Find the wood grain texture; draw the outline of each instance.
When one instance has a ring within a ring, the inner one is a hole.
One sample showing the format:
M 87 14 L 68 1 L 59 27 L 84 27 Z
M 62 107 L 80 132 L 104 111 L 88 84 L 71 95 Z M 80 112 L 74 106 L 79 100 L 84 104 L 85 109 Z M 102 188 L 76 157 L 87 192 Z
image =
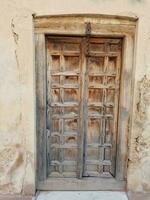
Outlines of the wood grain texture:
M 84 176 L 100 176 L 103 174 L 108 174 L 111 176 L 115 176 L 116 153 L 117 127 L 118 114 L 119 94 L 120 79 L 121 57 L 121 40 L 115 39 L 91 38 L 90 41 L 89 58 L 88 56 L 89 61 L 87 65 L 86 74 L 87 80 L 86 87 L 85 91 L 87 91 L 85 95 L 87 100 L 86 110 L 85 114 L 86 128 L 86 138 L 85 151 Z M 104 160 L 108 161 L 109 165 L 105 164 Z M 98 54 L 95 56 L 95 52 Z M 94 74 L 94 76 L 91 75 Z M 98 76 L 95 75 L 98 74 Z
M 90 21 L 92 28 L 91 34 L 94 35 L 105 35 L 109 36 L 113 34 L 114 36 L 116 35 L 120 35 L 124 34 L 125 35 L 134 34 L 135 28 L 135 23 L 136 19 L 133 18 L 129 20 L 129 19 L 119 17 L 115 19 L 115 16 L 107 17 L 109 16 L 103 16 L 99 15 L 99 17 L 94 15 L 88 16 L 90 15 L 68 15 L 64 16 L 58 15 L 59 16 L 36 17 L 34 20 L 35 27 L 37 33 L 43 33 L 61 35 L 65 34 L 70 35 L 83 35 L 81 36 L 85 35 L 85 23 Z
M 81 46 L 81 40 L 73 38 L 48 37 L 47 40 L 47 63 L 49 71 L 47 73 L 48 88 L 47 97 L 47 113 L 48 115 L 47 126 L 50 130 L 49 147 L 49 151 L 50 159 L 48 164 L 50 169 L 49 172 L 50 172 L 49 177 L 77 177 L 79 165 L 78 161 L 80 148 L 79 139 L 81 133 L 79 120 L 80 116 L 81 104 L 81 80 L 80 76 L 81 70 Z
M 63 190 L 81 191 L 96 191 L 100 190 L 113 191 L 121 191 L 125 190 L 126 186 L 126 185 L 125 181 L 117 181 L 113 178 L 89 178 L 78 179 L 74 178 L 67 179 L 61 178 L 55 179 L 57 178 L 50 178 L 43 182 L 39 182 L 37 190 L 44 190 L 59 191 Z
M 117 39 L 91 38 L 87 41 L 86 39 L 78 38 L 77 41 L 73 38 L 48 37 L 47 40 L 47 121 L 47 127 L 50 131 L 50 137 L 47 144 L 48 146 L 49 161 L 48 168 L 50 168 L 50 177 L 77 177 L 82 178 L 82 176 L 99 176 L 104 175 L 115 176 L 116 148 L 117 123 L 119 94 L 119 86 L 121 61 L 121 40 Z M 70 169 L 70 163 L 66 161 L 71 158 L 72 164 Z M 88 45 L 88 57 L 85 53 Z M 65 130 L 66 125 L 68 130 Z
M 35 34 L 35 42 L 36 46 L 35 47 L 36 75 L 36 113 L 37 121 L 36 119 L 37 129 L 37 170 L 38 179 L 41 180 L 45 180 L 47 176 L 47 169 L 46 164 L 47 166 L 47 162 L 46 158 L 47 154 L 46 147 L 47 149 L 46 140 L 46 94 L 46 82 L 44 81 L 42 81 L 46 79 L 46 65 L 45 60 L 46 62 L 45 42 L 45 38 L 44 34 Z

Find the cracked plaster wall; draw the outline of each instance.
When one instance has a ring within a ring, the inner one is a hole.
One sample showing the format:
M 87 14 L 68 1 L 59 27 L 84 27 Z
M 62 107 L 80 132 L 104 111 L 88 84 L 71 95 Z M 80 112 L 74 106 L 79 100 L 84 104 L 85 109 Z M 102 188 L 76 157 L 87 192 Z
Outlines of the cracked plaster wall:
M 137 16 L 139 19 L 137 29 L 137 33 L 135 55 L 135 81 L 133 94 L 134 100 L 132 114 L 132 122 L 131 133 L 129 137 L 129 147 L 128 166 L 127 179 L 128 189 L 134 191 L 150 191 L 150 105 L 150 17 L 150 1 L 146 0 L 117 0 L 113 1 L 107 0 L 80 0 L 79 5 L 76 0 L 31 0 L 0 0 L 0 89 L 0 193 L 15 193 L 34 194 L 35 186 L 35 145 L 36 141 L 35 132 L 35 108 L 34 53 L 34 34 L 32 16 L 33 14 L 42 15 L 80 13 L 93 13 L 115 15 Z

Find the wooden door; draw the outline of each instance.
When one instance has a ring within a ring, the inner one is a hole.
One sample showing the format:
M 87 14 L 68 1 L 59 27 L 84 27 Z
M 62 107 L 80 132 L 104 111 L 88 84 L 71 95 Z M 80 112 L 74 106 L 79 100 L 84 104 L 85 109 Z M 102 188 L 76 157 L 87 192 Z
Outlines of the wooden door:
M 117 133 L 117 125 L 119 94 L 120 76 L 121 58 L 121 39 L 90 38 L 88 45 L 86 39 L 81 37 L 47 37 L 46 45 L 47 55 L 47 103 L 46 107 L 47 113 L 47 169 L 49 177 L 71 177 L 102 177 L 106 177 L 115 176 L 116 149 Z M 87 45 L 89 49 L 89 54 L 86 56 L 86 51 Z
M 84 143 L 84 167 L 83 176 L 96 176 L 108 177 L 115 176 L 116 149 L 117 133 L 117 120 L 118 114 L 119 92 L 120 75 L 121 59 L 121 41 L 118 39 L 103 39 L 91 38 L 89 46 L 89 54 L 85 61 L 87 61 L 85 78 L 86 82 L 85 95 L 84 94 L 85 99 L 84 102 L 85 106 L 84 113 L 85 128 Z
M 77 173 L 80 167 L 79 160 L 80 148 L 81 148 L 79 139 L 82 133 L 81 128 L 81 109 L 82 111 L 81 101 L 82 85 L 81 81 L 82 67 L 81 38 L 69 39 L 71 38 L 49 38 L 47 41 L 47 63 L 48 61 L 47 70 L 47 129 L 49 133 L 48 145 L 48 168 L 50 177 L 77 177 Z

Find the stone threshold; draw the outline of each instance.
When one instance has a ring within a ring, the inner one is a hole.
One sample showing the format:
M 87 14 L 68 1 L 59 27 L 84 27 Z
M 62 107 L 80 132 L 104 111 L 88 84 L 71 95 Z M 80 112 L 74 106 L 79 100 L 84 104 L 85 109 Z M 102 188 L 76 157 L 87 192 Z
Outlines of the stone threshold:
M 80 192 L 76 191 L 70 192 L 72 191 L 67 191 L 63 192 L 62 191 L 58 192 L 38 192 L 37 197 L 20 195 L 16 195 L 12 194 L 8 195 L 0 195 L 0 200 L 61 200 L 84 200 L 150 200 L 150 193 L 139 193 L 127 192 L 129 193 L 121 192 L 102 191 L 78 191 Z
M 71 200 L 128 200 L 127 196 L 125 192 L 101 191 L 54 191 L 56 192 L 52 191 L 51 192 L 47 191 L 49 192 L 40 192 L 36 199 L 37 200 Z

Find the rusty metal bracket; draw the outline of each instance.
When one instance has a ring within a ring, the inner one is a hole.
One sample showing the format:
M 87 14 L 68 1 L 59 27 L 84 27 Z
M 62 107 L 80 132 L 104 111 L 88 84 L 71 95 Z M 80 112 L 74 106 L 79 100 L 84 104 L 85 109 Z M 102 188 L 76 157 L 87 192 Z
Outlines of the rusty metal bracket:
M 90 47 L 90 43 L 91 29 L 91 24 L 92 23 L 88 22 L 87 21 L 85 30 L 86 40 L 86 46 L 85 53 L 86 57 L 89 57 L 90 55 L 90 50 L 89 52 Z
M 88 22 L 86 24 L 86 31 L 85 32 L 86 36 L 90 36 L 91 34 L 91 24 L 92 23 Z

